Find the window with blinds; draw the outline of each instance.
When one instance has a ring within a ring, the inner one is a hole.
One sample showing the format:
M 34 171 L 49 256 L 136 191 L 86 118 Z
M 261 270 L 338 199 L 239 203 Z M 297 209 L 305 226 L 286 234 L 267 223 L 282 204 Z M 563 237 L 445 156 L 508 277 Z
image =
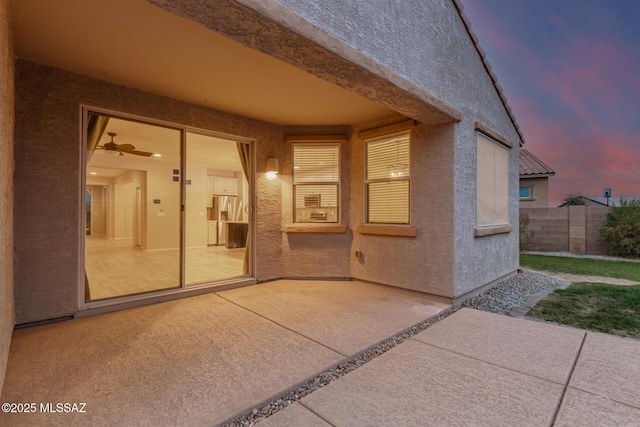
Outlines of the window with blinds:
M 293 144 L 293 187 L 294 209 L 294 222 L 298 223 L 317 222 L 323 222 L 338 223 L 340 174 L 340 144 Z
M 409 196 L 410 186 L 410 179 L 409 132 L 403 132 L 366 140 L 366 171 L 367 223 L 376 224 L 409 224 L 410 200 Z
M 508 167 L 509 151 L 506 147 L 481 133 L 477 133 L 477 222 L 478 226 L 508 224 Z

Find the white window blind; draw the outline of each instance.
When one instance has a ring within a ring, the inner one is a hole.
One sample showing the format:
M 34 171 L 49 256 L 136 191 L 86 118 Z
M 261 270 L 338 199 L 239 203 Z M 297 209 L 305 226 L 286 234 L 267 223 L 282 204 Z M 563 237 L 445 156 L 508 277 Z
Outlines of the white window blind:
M 368 140 L 366 142 L 367 149 L 366 162 L 367 212 L 367 223 L 390 224 L 409 224 L 410 201 L 409 194 L 410 169 L 409 144 L 409 131 Z
M 509 150 L 505 147 L 482 134 L 477 132 L 477 221 L 478 225 L 487 225 L 508 224 L 508 166 Z
M 340 144 L 293 144 L 293 151 L 294 159 L 293 166 L 294 210 L 294 222 L 338 222 L 340 162 Z

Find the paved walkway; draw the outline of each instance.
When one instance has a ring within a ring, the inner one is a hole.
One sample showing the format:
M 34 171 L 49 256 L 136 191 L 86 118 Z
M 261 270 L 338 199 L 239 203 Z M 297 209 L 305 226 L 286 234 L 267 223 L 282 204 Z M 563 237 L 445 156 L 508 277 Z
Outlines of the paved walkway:
M 559 278 L 567 280 L 571 282 L 584 282 L 601 283 L 624 286 L 629 286 L 640 285 L 640 282 L 638 282 L 626 279 L 615 278 L 599 276 L 575 275 L 566 273 L 552 272 L 537 270 L 526 268 L 526 270 L 531 272 Z
M 421 321 L 449 310 L 448 304 L 418 293 L 361 282 L 309 281 L 285 280 L 15 331 L 1 402 L 35 403 L 35 413 L 0 413 L 0 425 L 23 426 L 77 425 L 82 426 L 214 426 L 259 407 L 363 351 Z M 640 341 L 478 311 L 464 308 L 354 370 L 258 423 L 263 426 L 612 426 L 637 426 L 640 419 Z M 86 403 L 83 413 L 51 413 L 60 404 Z
M 0 402 L 35 404 L 35 413 L 0 413 L 0 426 L 213 426 L 246 412 L 303 383 L 354 355 L 422 321 L 450 309 L 450 305 L 442 299 L 411 291 L 357 281 L 281 280 L 262 284 L 14 331 L 3 390 Z M 86 403 L 82 413 L 50 413 L 48 403 L 52 403 L 54 412 L 58 403 Z
M 640 341 L 535 322 L 468 309 L 462 309 L 428 329 L 325 387 L 303 398 L 297 403 L 257 424 L 261 426 L 467 426 L 638 426 L 640 422 Z

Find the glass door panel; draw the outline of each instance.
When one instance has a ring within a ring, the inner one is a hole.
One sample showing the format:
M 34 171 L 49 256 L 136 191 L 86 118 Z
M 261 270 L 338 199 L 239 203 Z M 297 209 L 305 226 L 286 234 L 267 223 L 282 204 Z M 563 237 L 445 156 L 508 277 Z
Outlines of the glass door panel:
M 250 274 L 249 267 L 249 208 L 250 194 L 248 177 L 250 164 L 248 144 L 224 137 L 186 132 L 186 162 L 185 251 L 185 280 L 187 285 L 195 285 L 215 282 Z
M 181 130 L 96 114 L 89 113 L 87 138 L 86 191 L 91 195 L 87 212 L 91 217 L 87 222 L 87 234 L 85 238 L 85 301 L 92 301 L 181 287 L 181 184 L 180 180 L 181 160 Z

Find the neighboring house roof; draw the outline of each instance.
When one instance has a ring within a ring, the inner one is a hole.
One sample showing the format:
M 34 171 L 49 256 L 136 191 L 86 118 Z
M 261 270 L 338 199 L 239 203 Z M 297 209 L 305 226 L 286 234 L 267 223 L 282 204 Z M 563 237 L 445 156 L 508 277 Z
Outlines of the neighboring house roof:
M 519 136 L 520 140 L 520 147 L 525 143 L 524 137 L 521 131 L 511 108 L 508 104 L 507 99 L 503 92 L 503 88 L 499 85 L 497 76 L 493 73 L 492 68 L 487 59 L 486 54 L 479 44 L 479 40 L 471 28 L 471 23 L 463 12 L 464 8 L 460 0 L 452 0 L 474 44 L 476 49 L 480 56 L 486 70 L 490 76 L 503 105 L 507 112 L 509 117 Z
M 610 206 L 619 206 L 622 200 L 630 201 L 633 200 L 640 200 L 640 196 L 610 196 L 608 204 Z M 607 206 L 607 198 L 602 196 L 575 196 L 577 197 L 603 206 Z M 560 207 L 565 206 L 564 202 Z
M 537 177 L 552 176 L 556 174 L 552 169 L 526 149 L 521 148 L 519 157 L 520 177 Z

